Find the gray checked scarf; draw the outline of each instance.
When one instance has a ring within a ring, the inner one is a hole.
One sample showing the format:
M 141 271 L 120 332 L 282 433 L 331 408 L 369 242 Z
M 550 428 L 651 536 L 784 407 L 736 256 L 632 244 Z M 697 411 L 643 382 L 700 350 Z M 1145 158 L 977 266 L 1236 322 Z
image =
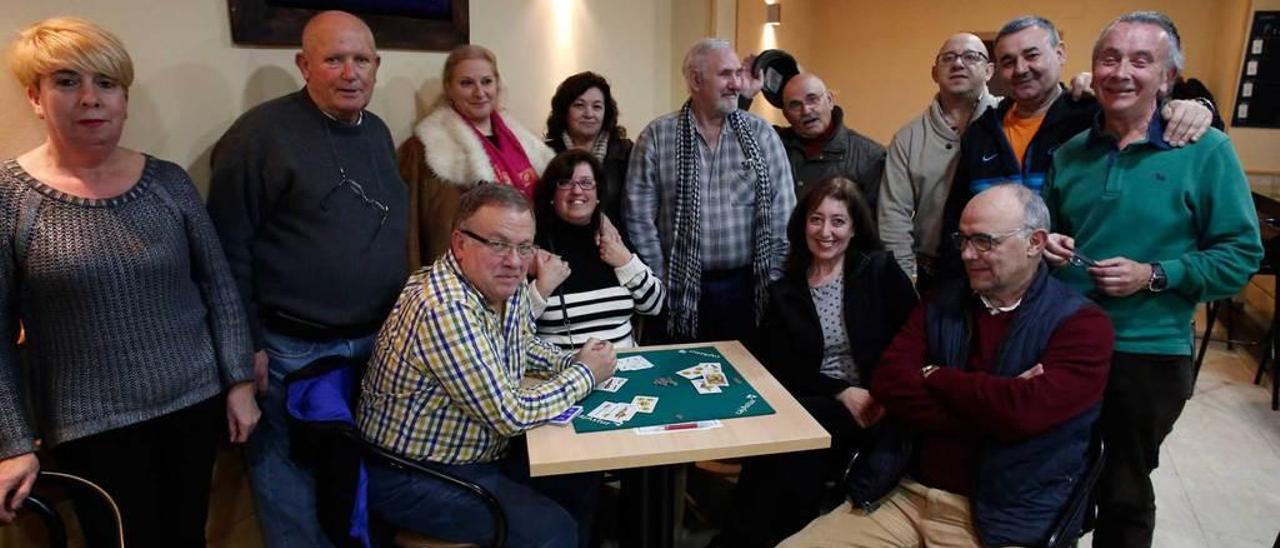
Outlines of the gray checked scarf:
M 694 338 L 698 331 L 698 306 L 701 286 L 700 229 L 700 214 L 701 210 L 699 153 L 695 123 L 690 102 L 686 101 L 681 110 L 677 125 L 677 175 L 674 238 L 667 271 L 668 303 L 669 319 L 667 328 L 669 335 Z M 747 125 L 742 111 L 736 109 L 725 117 L 737 138 L 746 162 L 757 176 L 754 191 L 755 204 L 753 222 L 753 256 L 752 260 L 754 308 L 757 324 L 764 313 L 772 254 L 772 212 L 770 195 L 771 183 L 758 143 Z

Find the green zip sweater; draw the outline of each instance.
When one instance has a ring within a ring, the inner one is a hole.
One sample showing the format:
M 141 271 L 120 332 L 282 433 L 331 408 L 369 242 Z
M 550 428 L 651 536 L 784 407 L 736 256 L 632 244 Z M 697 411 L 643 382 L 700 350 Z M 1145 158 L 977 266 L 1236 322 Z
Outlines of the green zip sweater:
M 1263 252 L 1251 192 L 1231 142 L 1224 133 L 1212 128 L 1198 142 L 1174 149 L 1160 137 L 1164 130 L 1159 114 L 1153 116 L 1146 140 L 1117 149 L 1117 140 L 1101 131 L 1102 115 L 1091 129 L 1073 137 L 1055 152 L 1053 166 L 1043 192 L 1053 220 L 1054 231 L 1074 237 L 1077 252 L 1095 260 L 1122 256 L 1143 263 L 1159 262 L 1168 276 L 1168 290 L 1157 293 L 1144 289 L 1125 298 L 1103 296 L 1095 290 L 1092 279 L 1082 267 L 1066 265 L 1055 274 L 1075 288 L 1093 297 L 1110 316 L 1116 331 L 1115 350 L 1123 352 L 1190 356 L 1194 343 L 1191 321 L 1197 302 L 1226 298 L 1238 292 L 1258 268 Z

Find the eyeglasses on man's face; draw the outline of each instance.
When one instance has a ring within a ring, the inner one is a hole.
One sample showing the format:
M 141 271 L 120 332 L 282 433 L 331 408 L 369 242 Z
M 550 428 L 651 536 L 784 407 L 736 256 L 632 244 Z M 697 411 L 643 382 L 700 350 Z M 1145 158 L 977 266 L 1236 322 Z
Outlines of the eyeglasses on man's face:
M 1003 233 L 995 235 L 983 233 L 979 233 L 970 235 L 957 231 L 951 235 L 951 240 L 955 250 L 964 251 L 966 244 L 971 244 L 976 251 L 983 253 L 989 252 L 1010 237 L 1028 230 L 1026 227 L 1022 227 Z
M 465 228 L 460 228 L 459 232 L 476 241 L 482 244 L 490 251 L 497 255 L 504 256 L 509 254 L 513 251 L 522 259 L 530 257 L 537 251 L 538 247 L 531 243 L 515 244 L 503 241 L 493 240 L 483 237 Z
M 947 52 L 940 54 L 936 57 L 936 62 L 940 65 L 949 65 L 960 59 L 966 65 L 971 66 L 986 62 L 989 58 L 984 53 L 973 51 L 965 51 L 961 53 L 951 52 Z

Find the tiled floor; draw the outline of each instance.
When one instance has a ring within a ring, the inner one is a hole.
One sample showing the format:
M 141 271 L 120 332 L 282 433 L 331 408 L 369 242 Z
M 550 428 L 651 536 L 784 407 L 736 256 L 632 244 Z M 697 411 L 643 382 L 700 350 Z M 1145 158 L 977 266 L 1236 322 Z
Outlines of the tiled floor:
M 1188 403 L 1173 432 L 1162 447 L 1159 469 L 1153 474 L 1158 506 L 1154 546 L 1163 547 L 1265 547 L 1274 544 L 1280 531 L 1280 412 L 1270 410 L 1270 391 L 1265 378 L 1262 388 L 1251 383 L 1257 362 L 1249 353 L 1250 347 L 1228 352 L 1220 342 L 1211 345 L 1193 397 Z

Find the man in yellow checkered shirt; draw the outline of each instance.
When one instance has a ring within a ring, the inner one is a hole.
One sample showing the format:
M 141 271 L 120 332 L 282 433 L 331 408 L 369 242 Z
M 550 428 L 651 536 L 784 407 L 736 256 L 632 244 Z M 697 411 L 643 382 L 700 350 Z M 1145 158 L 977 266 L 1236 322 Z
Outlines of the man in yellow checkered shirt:
M 509 185 L 480 185 L 462 196 L 447 255 L 411 276 L 380 333 L 362 385 L 357 420 L 366 439 L 392 452 L 422 462 L 484 486 L 503 506 L 509 525 L 508 546 L 585 546 L 598 490 L 599 473 L 530 479 L 520 434 L 565 411 L 613 373 L 617 358 L 610 342 L 592 339 L 576 353 L 566 353 L 536 337 L 527 298 L 527 267 L 534 254 L 534 221 L 526 198 Z M 475 497 L 431 478 L 373 463 L 368 467 L 370 513 L 392 525 L 448 540 L 475 542 L 490 538 L 490 514 Z M 525 388 L 520 381 L 529 372 L 548 380 Z

